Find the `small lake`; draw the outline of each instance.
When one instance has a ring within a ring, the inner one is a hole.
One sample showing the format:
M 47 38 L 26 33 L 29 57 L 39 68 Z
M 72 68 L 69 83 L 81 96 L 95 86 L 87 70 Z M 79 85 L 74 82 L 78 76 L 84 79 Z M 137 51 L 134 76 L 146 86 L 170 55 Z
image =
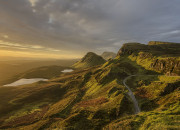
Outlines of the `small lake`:
M 32 79 L 21 79 L 14 82 L 10 84 L 4 85 L 4 86 L 8 87 L 13 86 L 17 86 L 21 85 L 30 84 L 40 81 L 46 81 L 49 79 L 38 78 L 34 78 Z
M 62 71 L 61 72 L 65 73 L 75 71 L 72 69 L 65 69 Z

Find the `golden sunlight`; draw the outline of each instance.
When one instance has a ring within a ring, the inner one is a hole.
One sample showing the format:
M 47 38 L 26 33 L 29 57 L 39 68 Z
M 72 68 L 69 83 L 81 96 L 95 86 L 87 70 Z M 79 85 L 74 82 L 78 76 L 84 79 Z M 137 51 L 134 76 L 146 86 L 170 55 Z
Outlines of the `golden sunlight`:
M 78 55 L 67 55 L 59 54 L 47 53 L 43 52 L 39 53 L 40 52 L 35 52 L 19 51 L 4 50 L 0 50 L 0 56 L 1 56 L 5 57 L 3 56 L 17 57 L 32 58 L 37 58 L 50 59 L 48 58 L 57 59 L 71 59 L 76 58 L 74 59 L 79 58 L 82 56 Z

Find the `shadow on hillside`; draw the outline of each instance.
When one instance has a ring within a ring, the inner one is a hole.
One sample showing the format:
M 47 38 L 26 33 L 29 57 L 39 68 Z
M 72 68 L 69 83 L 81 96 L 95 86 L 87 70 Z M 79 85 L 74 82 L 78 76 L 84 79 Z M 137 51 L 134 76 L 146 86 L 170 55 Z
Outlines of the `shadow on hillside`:
M 98 73 L 100 73 L 95 77 L 98 77 L 97 80 L 100 84 L 105 85 L 111 82 L 116 79 L 122 82 L 127 76 L 132 75 L 161 75 L 160 73 L 150 70 L 145 69 L 145 68 L 140 65 L 139 65 L 134 61 L 131 60 L 127 57 L 122 57 L 118 59 L 115 59 L 108 61 L 104 67 L 104 69 L 99 71 Z M 157 76 L 153 76 L 155 77 L 152 79 L 156 80 L 157 78 Z M 131 87 L 131 84 L 130 85 Z

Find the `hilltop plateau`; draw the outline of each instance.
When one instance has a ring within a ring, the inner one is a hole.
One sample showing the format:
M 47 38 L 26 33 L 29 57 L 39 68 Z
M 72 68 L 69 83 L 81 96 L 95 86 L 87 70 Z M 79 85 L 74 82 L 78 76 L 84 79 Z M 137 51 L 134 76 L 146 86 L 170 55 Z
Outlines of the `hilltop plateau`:
M 74 65 L 74 67 L 79 69 L 72 71 L 74 72 L 60 74 L 60 75 L 47 81 L 43 81 L 32 84 L 13 87 L 0 87 L 0 129 L 24 129 L 31 130 L 54 129 L 77 130 L 98 130 L 139 129 L 143 130 L 148 129 L 164 129 L 171 130 L 180 128 L 180 104 L 179 100 L 180 90 L 180 44 L 159 42 L 151 42 L 147 45 L 138 43 L 125 43 L 120 49 L 116 57 L 105 62 L 103 58 L 91 52 L 86 54 L 87 55 Z M 137 113 L 134 103 L 135 98 L 140 111 Z M 132 95 L 135 95 L 133 100 Z

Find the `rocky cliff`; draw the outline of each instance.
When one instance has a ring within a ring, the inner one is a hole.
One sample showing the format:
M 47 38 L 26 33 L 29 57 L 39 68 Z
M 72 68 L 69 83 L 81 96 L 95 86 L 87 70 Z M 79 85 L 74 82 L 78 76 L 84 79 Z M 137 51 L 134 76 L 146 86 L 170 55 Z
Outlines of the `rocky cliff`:
M 157 72 L 166 74 L 171 75 L 180 75 L 180 44 L 176 43 L 162 42 L 151 41 L 148 45 L 137 43 L 127 43 L 122 46 L 117 55 L 117 56 L 121 57 L 124 56 L 128 56 L 131 60 L 135 61 L 140 65 L 147 69 L 156 71 Z

